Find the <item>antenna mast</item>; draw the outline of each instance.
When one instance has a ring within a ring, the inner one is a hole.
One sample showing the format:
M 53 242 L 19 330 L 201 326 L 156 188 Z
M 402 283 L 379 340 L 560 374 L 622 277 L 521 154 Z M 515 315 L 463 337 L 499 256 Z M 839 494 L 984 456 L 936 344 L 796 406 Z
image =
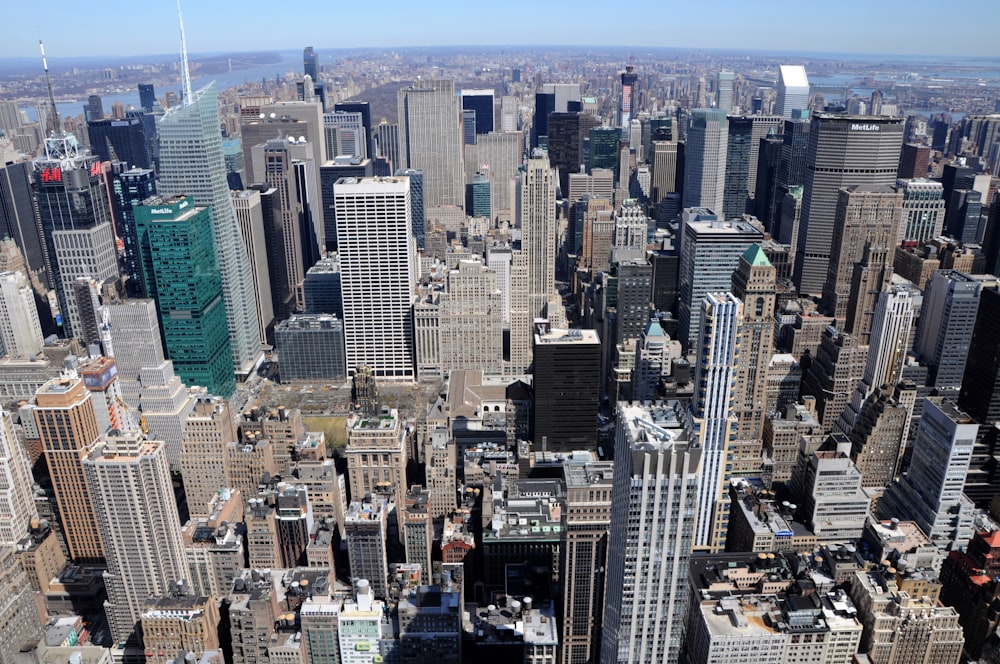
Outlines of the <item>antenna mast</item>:
M 48 91 L 50 103 L 52 108 L 54 124 L 54 134 L 62 134 L 63 130 L 61 121 L 55 100 L 46 58 L 44 50 L 43 40 L 39 39 L 40 50 L 42 57 L 43 65 Z
M 191 104 L 193 99 L 188 61 L 188 57 L 183 19 L 180 0 L 177 0 L 178 17 L 180 26 L 181 46 L 182 70 L 183 101 L 183 105 L 187 106 Z

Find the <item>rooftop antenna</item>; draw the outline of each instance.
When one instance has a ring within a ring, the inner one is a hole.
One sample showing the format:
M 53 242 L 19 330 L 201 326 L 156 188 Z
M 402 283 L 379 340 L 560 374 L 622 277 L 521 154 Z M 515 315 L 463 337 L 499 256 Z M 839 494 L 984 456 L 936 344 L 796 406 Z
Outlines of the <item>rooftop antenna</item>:
M 180 0 L 177 0 L 178 17 L 180 27 L 182 67 L 183 105 L 187 106 L 193 103 L 193 99 L 188 61 L 188 57 L 183 19 Z
M 63 128 L 55 100 L 54 94 L 44 49 L 43 41 L 39 39 L 40 50 L 42 57 L 43 65 L 48 91 L 50 104 L 52 108 L 55 134 L 62 134 Z

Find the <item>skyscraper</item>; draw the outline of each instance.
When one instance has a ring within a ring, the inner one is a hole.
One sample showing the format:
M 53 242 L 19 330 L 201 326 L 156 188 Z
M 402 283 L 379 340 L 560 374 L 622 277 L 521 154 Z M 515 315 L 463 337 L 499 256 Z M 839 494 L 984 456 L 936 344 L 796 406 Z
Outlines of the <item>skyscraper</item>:
M 141 108 L 148 112 L 152 111 L 157 102 L 155 94 L 155 88 L 153 84 L 145 84 L 139 83 L 138 88 Z
M 185 579 L 188 575 L 179 518 L 173 492 L 164 442 L 146 440 L 141 432 L 115 432 L 89 448 L 81 461 L 90 495 L 98 515 L 98 527 L 107 552 L 107 570 L 104 574 L 107 596 L 105 607 L 112 637 L 119 644 L 135 639 L 136 624 L 140 621 L 142 605 L 149 598 L 167 594 L 171 584 Z
M 786 118 L 792 118 L 794 110 L 809 110 L 810 90 L 807 74 L 804 67 L 799 65 L 781 65 L 779 69 L 779 77 L 777 87 L 777 100 L 774 113 Z
M 135 219 L 134 208 L 156 193 L 156 183 L 155 172 L 149 168 L 132 168 L 115 174 L 113 182 L 114 197 L 113 201 L 117 208 L 119 224 L 118 233 L 123 245 L 123 253 L 118 257 L 127 292 L 132 297 L 143 298 L 149 296 L 143 277 Z
M 0 234 L 14 240 L 26 260 L 29 269 L 37 272 L 44 270 L 46 263 L 44 242 L 35 212 L 29 168 L 31 163 L 24 161 L 11 161 L 4 163 L 4 159 L 0 156 Z M 54 285 L 50 274 L 45 277 Z
M 921 361 L 929 367 L 928 382 L 939 390 L 958 390 L 961 386 L 970 351 L 970 347 L 982 290 L 982 282 L 961 272 L 943 270 L 934 272 L 924 293 L 917 338 L 914 348 L 919 354 Z
M 452 80 L 418 80 L 411 86 L 401 89 L 398 94 L 398 114 L 400 129 L 400 151 L 401 167 L 424 170 L 424 193 L 427 207 L 448 206 L 464 207 L 463 168 L 461 138 L 461 111 Z
M 702 452 L 692 439 L 691 424 L 680 402 L 671 401 L 660 404 L 619 404 L 615 447 L 607 577 L 600 660 L 602 664 L 676 663 L 679 659 L 689 596 L 688 573 L 699 487 L 699 470 Z
M 478 135 L 486 134 L 494 131 L 495 126 L 494 111 L 495 102 L 493 88 L 485 89 L 461 89 L 462 109 L 474 111 L 474 132 Z
M 527 258 L 528 269 L 527 278 L 529 303 L 532 318 L 543 316 L 547 301 L 555 289 L 555 264 L 557 228 L 555 203 L 556 197 L 556 184 L 554 172 L 546 159 L 531 158 L 521 176 L 519 210 L 522 239 L 522 250 Z
M 735 75 L 733 72 L 721 71 L 717 73 L 716 92 L 716 108 L 728 112 L 733 112 L 734 79 Z
M 534 334 L 534 449 L 561 452 L 593 449 L 597 441 L 597 417 L 599 409 L 601 362 L 601 342 L 594 330 L 554 330 L 543 328 Z
M 416 274 L 414 240 L 412 234 L 410 179 L 402 178 L 345 178 L 338 182 L 335 189 L 338 241 L 341 264 L 346 355 L 349 372 L 361 365 L 370 365 L 376 377 L 412 380 L 414 376 L 412 298 Z
M 23 445 L 16 436 L 10 415 L 5 411 L 0 411 L 0 547 L 15 547 L 27 536 L 33 519 L 38 517 L 33 498 L 32 478 L 29 458 Z
M 0 272 L 0 346 L 3 354 L 20 359 L 29 359 L 41 353 L 44 341 L 32 289 L 25 275 L 20 272 Z
M 811 123 L 805 177 L 802 210 L 793 278 L 801 293 L 820 294 L 827 275 L 836 223 L 837 200 L 839 189 L 853 185 L 894 185 L 904 130 L 904 121 L 900 118 L 853 116 L 819 113 L 814 115 Z
M 124 119 L 105 118 L 88 122 L 87 129 L 93 152 L 103 161 L 118 161 L 126 163 L 131 167 L 147 169 L 152 168 L 153 164 L 149 138 L 146 134 L 141 118 L 132 117 Z
M 194 205 L 210 207 L 214 249 L 220 277 L 233 366 L 238 374 L 247 375 L 262 357 L 258 333 L 259 327 L 253 287 L 252 269 L 242 242 L 226 178 L 215 84 L 211 83 L 192 95 L 185 105 L 169 108 L 158 124 L 160 147 L 160 193 L 190 196 Z
M 898 242 L 914 242 L 921 244 L 942 234 L 946 203 L 943 197 L 943 185 L 939 182 L 921 178 L 906 180 L 898 179 L 896 189 L 903 192 L 903 215 L 897 238 Z
M 303 67 L 304 75 L 307 75 L 311 77 L 313 81 L 318 81 L 318 74 L 319 68 L 318 64 L 319 58 L 318 54 L 312 46 L 306 46 L 303 51 Z
M 231 362 L 230 338 L 226 333 L 226 320 L 222 286 L 212 244 L 213 217 L 209 208 L 196 206 L 185 196 L 164 199 L 149 199 L 135 210 L 136 220 L 145 270 L 145 279 L 152 297 L 156 300 L 167 353 L 185 384 L 205 386 L 213 394 L 229 397 L 235 389 L 235 379 Z
M 729 123 L 725 111 L 713 109 L 695 109 L 692 113 L 685 150 L 685 170 L 683 194 L 683 207 L 706 207 L 720 213 L 724 210 L 725 179 L 727 158 L 728 130 Z
M 621 93 L 619 107 L 619 118 L 618 126 L 622 128 L 629 128 L 638 101 L 636 88 L 639 75 L 634 72 L 634 65 L 630 62 L 625 69 L 620 75 L 621 83 Z
M 270 279 L 270 271 L 268 245 L 268 234 L 264 224 L 263 199 L 262 192 L 255 190 L 232 191 L 234 210 L 239 225 L 242 241 L 252 266 L 253 286 L 258 316 L 258 332 L 261 343 L 266 343 L 275 318 L 272 294 L 273 290 L 281 288 L 281 279 Z

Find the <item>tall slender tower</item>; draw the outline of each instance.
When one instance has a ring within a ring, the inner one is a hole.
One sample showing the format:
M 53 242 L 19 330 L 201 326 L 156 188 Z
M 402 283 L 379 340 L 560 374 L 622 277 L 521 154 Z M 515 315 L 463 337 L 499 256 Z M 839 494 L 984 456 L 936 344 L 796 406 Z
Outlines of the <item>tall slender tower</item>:
M 794 110 L 807 111 L 809 107 L 810 88 L 807 75 L 804 67 L 800 65 L 782 65 L 779 69 L 779 76 L 777 88 L 777 100 L 775 108 L 775 113 L 786 118 L 792 118 Z
M 136 625 L 140 620 L 142 603 L 149 598 L 166 594 L 172 582 L 181 581 L 188 576 L 179 518 L 174 498 L 165 446 L 163 442 L 146 440 L 141 432 L 120 432 L 106 437 L 88 450 L 82 464 L 98 519 L 101 536 L 106 543 L 107 567 L 104 577 L 108 595 L 105 606 L 113 639 L 121 644 L 134 639 Z
M 660 404 L 619 404 L 611 509 L 608 565 L 600 660 L 601 664 L 677 663 L 680 653 L 689 594 L 688 575 L 699 484 L 699 468 L 703 451 L 694 442 L 687 413 L 677 401 Z
M 698 490 L 698 513 L 694 536 L 694 547 L 718 551 L 724 550 L 729 516 L 725 512 L 731 468 L 728 460 L 736 428 L 736 418 L 733 412 L 733 399 L 741 341 L 739 330 L 744 307 L 735 296 L 728 293 L 708 293 L 703 301 L 700 334 L 699 360 L 696 368 L 694 397 L 691 406 L 696 439 L 701 443 L 703 457 Z
M 705 207 L 721 215 L 724 207 L 725 179 L 727 159 L 728 131 L 729 123 L 725 111 L 714 109 L 695 109 L 692 113 L 685 150 L 685 166 L 683 196 L 683 207 Z
M 33 499 L 31 471 L 28 456 L 22 444 L 15 435 L 10 415 L 5 411 L 0 410 L 0 546 L 15 546 L 28 535 L 31 521 L 37 514 Z
M 26 276 L 20 272 L 0 272 L 0 344 L 4 353 L 16 358 L 27 359 L 41 353 L 44 341 L 34 298 L 34 294 Z
M 464 209 L 464 170 L 462 160 L 461 112 L 459 99 L 455 93 L 454 80 L 419 80 L 398 92 L 398 111 L 401 167 L 423 169 L 427 207 L 454 206 Z
M 555 202 L 557 182 L 553 170 L 546 159 L 531 158 L 528 162 L 525 172 L 521 175 L 520 196 L 520 219 L 522 234 L 522 249 L 527 256 L 528 266 L 528 294 L 532 317 L 542 316 L 547 302 L 555 287 L 555 265 L 557 230 Z
M 169 108 L 158 124 L 160 147 L 160 194 L 189 195 L 194 204 L 211 208 L 213 241 L 222 287 L 231 351 L 236 374 L 247 375 L 262 357 L 259 339 L 258 315 L 254 293 L 252 268 L 243 244 L 228 186 L 222 146 L 216 88 L 214 82 L 185 98 L 185 105 Z
M 637 88 L 638 75 L 634 70 L 634 66 L 631 61 L 626 67 L 625 71 L 621 73 L 621 94 L 619 108 L 619 127 L 624 128 L 629 128 L 634 112 L 634 108 L 637 104 Z

